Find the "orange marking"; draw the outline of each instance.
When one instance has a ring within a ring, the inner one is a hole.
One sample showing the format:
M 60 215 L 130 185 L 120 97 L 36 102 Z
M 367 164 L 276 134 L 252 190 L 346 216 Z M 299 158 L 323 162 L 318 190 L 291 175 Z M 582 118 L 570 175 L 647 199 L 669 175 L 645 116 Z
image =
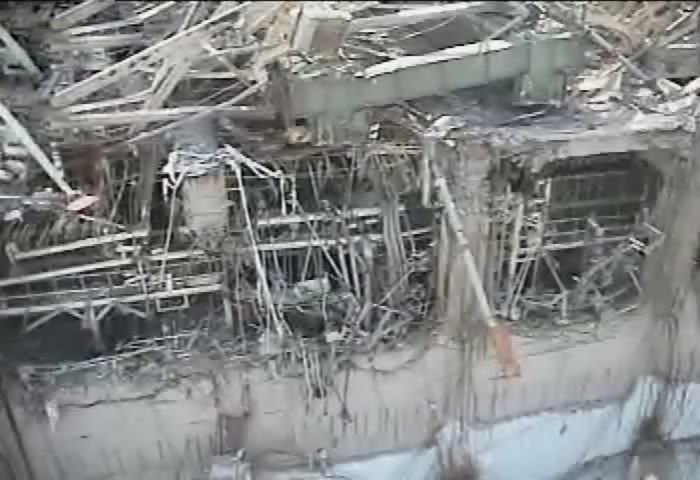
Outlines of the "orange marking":
M 518 377 L 521 373 L 521 369 L 513 348 L 512 337 L 507 326 L 499 323 L 495 327 L 491 327 L 488 334 L 495 351 L 497 359 L 503 370 L 503 374 L 507 377 Z

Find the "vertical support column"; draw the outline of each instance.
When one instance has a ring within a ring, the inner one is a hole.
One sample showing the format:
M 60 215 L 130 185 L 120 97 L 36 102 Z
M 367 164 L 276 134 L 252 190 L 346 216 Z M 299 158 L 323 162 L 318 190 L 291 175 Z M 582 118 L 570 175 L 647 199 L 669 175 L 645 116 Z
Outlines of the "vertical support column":
M 488 150 L 479 144 L 465 145 L 458 148 L 458 167 L 455 171 L 456 179 L 456 185 L 459 185 L 459 192 L 455 192 L 456 200 L 459 206 L 463 228 L 472 253 L 475 257 L 478 273 L 478 281 L 484 282 L 485 276 L 486 259 L 489 225 L 490 221 L 487 208 L 488 189 L 485 183 L 491 163 Z M 468 293 L 465 297 L 467 301 L 467 314 L 474 315 L 475 311 L 473 282 L 477 279 L 470 279 L 470 284 L 467 284 Z
M 484 305 L 480 305 L 485 301 L 491 318 L 485 319 L 488 330 L 487 335 L 496 357 L 506 377 L 519 376 L 521 371 L 514 349 L 510 332 L 506 325 L 496 320 L 491 310 L 491 304 L 484 291 L 483 285 L 486 277 L 489 231 L 491 221 L 488 206 L 489 187 L 487 183 L 488 174 L 494 159 L 491 151 L 483 143 L 465 144 L 458 152 L 464 178 L 460 183 L 465 191 L 464 206 L 462 210 L 462 219 L 468 243 L 475 258 L 478 276 L 470 278 L 468 288 L 472 292 L 467 312 L 471 315 L 487 315 Z
M 83 316 L 84 328 L 89 330 L 92 336 L 93 344 L 97 352 L 104 353 L 106 350 L 106 346 L 102 334 L 100 322 L 103 315 L 96 315 L 94 306 L 89 302 L 85 307 L 84 318 Z
M 422 177 L 422 205 L 427 208 L 430 207 L 431 195 L 431 184 L 432 180 L 431 165 L 435 160 L 436 152 L 436 146 L 438 139 L 432 135 L 425 135 L 423 138 L 423 150 L 421 175 Z
M 700 188 L 700 162 L 695 158 L 677 160 L 675 170 L 670 177 L 666 178 L 653 215 L 653 220 L 665 234 L 665 241 L 646 261 L 644 276 L 644 284 L 653 317 L 659 319 L 668 319 L 677 314 L 690 280 L 694 254 L 697 248 L 700 231 L 700 217 L 692 212 L 697 205 Z
M 585 63 L 583 43 L 573 40 L 568 36 L 556 35 L 544 37 L 536 37 L 530 40 L 528 51 L 528 72 L 520 77 L 516 82 L 515 96 L 517 101 L 525 103 L 558 103 L 564 100 L 567 84 L 567 74 L 575 73 L 578 67 Z
M 183 181 L 182 192 L 185 220 L 187 224 L 205 244 L 217 244 L 226 230 L 228 223 L 228 199 L 225 186 L 225 180 L 221 172 L 215 164 L 214 155 L 217 151 L 218 143 L 216 138 L 214 121 L 210 118 L 205 118 L 184 125 L 174 131 L 173 135 L 175 148 L 177 156 L 177 171 L 193 173 Z M 202 166 L 203 174 L 195 176 L 193 175 Z
M 507 284 L 508 288 L 506 302 L 505 304 L 507 309 L 505 312 L 510 319 L 519 318 L 519 314 L 514 307 L 517 302 L 514 301 L 518 294 L 515 282 L 517 270 L 517 264 L 520 253 L 521 237 L 525 208 L 525 200 L 521 195 L 517 195 L 517 201 L 516 214 L 512 231 L 511 244 L 511 249 L 507 275 Z
M 140 166 L 139 201 L 139 221 L 141 226 L 146 227 L 150 227 L 151 215 L 151 206 L 154 188 L 157 181 L 158 166 L 160 159 L 158 154 L 160 150 L 158 145 L 155 141 L 147 145 L 139 145 L 135 147 L 138 156 L 141 160 Z
M 224 285 L 222 296 L 222 300 L 224 311 L 224 320 L 228 328 L 233 328 L 234 324 L 233 303 L 230 297 L 231 293 L 230 289 L 231 281 L 228 264 L 225 259 L 222 263 L 222 273 Z
M 224 319 L 227 326 L 233 328 L 233 309 L 231 300 L 226 296 L 222 297 L 224 312 Z
M 437 315 L 440 317 L 446 317 L 449 296 L 448 291 L 449 282 L 448 279 L 451 269 L 451 264 L 450 259 L 452 256 L 451 252 L 452 238 L 447 226 L 447 221 L 443 218 L 440 222 L 440 227 L 437 254 L 436 287 Z

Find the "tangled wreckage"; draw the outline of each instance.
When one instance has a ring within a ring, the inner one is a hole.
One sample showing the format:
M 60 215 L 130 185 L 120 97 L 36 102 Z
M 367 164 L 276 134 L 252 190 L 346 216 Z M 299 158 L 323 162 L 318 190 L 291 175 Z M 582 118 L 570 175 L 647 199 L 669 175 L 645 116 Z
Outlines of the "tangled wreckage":
M 0 7 L 0 117 L 1 311 L 4 367 L 13 373 L 6 404 L 18 404 L 7 425 L 22 441 L 2 446 L 15 478 L 191 478 L 204 472 L 216 456 L 240 452 L 284 458 L 262 462 L 273 471 L 288 463 L 322 462 L 421 444 L 437 404 L 447 417 L 460 396 L 443 376 L 441 360 L 422 366 L 419 381 L 403 371 L 417 361 L 415 349 L 442 348 L 462 337 L 488 337 L 506 377 L 522 373 L 511 330 L 520 335 L 592 323 L 597 329 L 637 308 L 645 259 L 664 243 L 669 206 L 693 161 L 693 111 L 700 72 L 694 38 L 699 8 L 692 2 L 463 2 L 85 2 L 7 2 Z M 367 378 L 383 370 L 382 388 Z

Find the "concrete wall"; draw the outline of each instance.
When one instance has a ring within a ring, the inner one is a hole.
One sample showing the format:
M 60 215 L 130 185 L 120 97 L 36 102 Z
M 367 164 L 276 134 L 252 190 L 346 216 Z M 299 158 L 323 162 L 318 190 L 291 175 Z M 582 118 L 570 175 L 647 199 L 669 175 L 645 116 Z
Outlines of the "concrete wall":
M 271 378 L 268 368 L 233 362 L 226 366 L 192 360 L 167 369 L 156 369 L 162 378 L 118 379 L 114 374 L 71 386 L 63 380 L 55 395 L 61 416 L 53 432 L 47 421 L 30 412 L 18 395 L 15 403 L 19 421 L 39 480 L 135 479 L 186 478 L 208 467 L 211 457 L 222 448 L 232 449 L 244 444 L 253 457 L 280 451 L 268 464 L 302 460 L 318 448 L 326 448 L 334 460 L 424 445 L 438 424 L 462 416 L 472 423 L 489 422 L 549 409 L 563 409 L 586 402 L 617 399 L 627 394 L 637 377 L 653 372 L 667 375 L 666 366 L 657 362 L 669 353 L 658 325 L 639 313 L 598 326 L 580 326 L 540 339 L 516 338 L 516 350 L 520 353 L 523 375 L 516 379 L 502 379 L 493 358 L 483 358 L 470 370 L 471 378 L 464 390 L 457 388 L 457 380 L 467 367 L 456 347 L 435 336 L 424 346 L 406 346 L 398 352 L 379 354 L 373 358 L 356 357 L 350 373 L 341 372 L 334 378 L 340 395 L 349 392 L 345 402 L 350 418 L 343 415 L 342 404 L 332 391 L 328 400 L 308 399 L 303 378 Z M 696 331 L 697 310 L 693 296 L 681 338 L 685 343 L 677 349 L 686 364 L 684 375 L 693 377 L 699 336 Z M 246 417 L 242 394 L 248 388 L 250 411 Z
M 669 442 L 685 442 L 700 435 L 700 396 L 700 387 L 697 383 L 669 385 L 650 377 L 642 377 L 624 401 L 603 404 L 570 412 L 547 412 L 506 421 L 484 428 L 473 428 L 464 432 L 456 423 L 446 425 L 439 434 L 440 446 L 381 455 L 366 460 L 330 465 L 332 475 L 355 480 L 378 480 L 383 479 L 430 480 L 436 478 L 441 464 L 440 456 L 456 445 L 463 451 L 469 452 L 480 478 L 492 480 L 511 480 L 515 471 L 519 477 L 531 480 L 558 479 L 631 479 L 648 478 L 645 474 L 654 473 L 656 478 L 671 480 L 698 478 L 700 462 L 689 447 L 683 459 L 683 445 L 677 443 L 672 446 Z M 660 445 L 648 440 L 644 448 L 637 448 L 640 425 L 652 415 L 658 415 L 661 431 L 669 443 Z M 634 468 L 629 455 L 623 463 L 610 458 L 631 451 L 644 458 L 636 467 L 638 475 L 629 475 Z M 310 475 L 299 468 L 295 474 L 284 472 L 268 478 L 288 479 L 293 478 L 320 479 L 321 475 Z
M 169 375 L 172 386 L 164 387 L 162 381 L 117 381 L 112 377 L 91 381 L 89 385 L 60 388 L 55 397 L 60 407 L 60 419 L 53 432 L 47 422 L 25 411 L 22 404 L 15 405 L 22 430 L 40 480 L 67 479 L 170 479 L 205 468 L 221 443 L 245 444 L 253 456 L 277 450 L 288 453 L 267 461 L 278 466 L 282 460 L 298 459 L 322 447 L 335 459 L 422 445 L 442 418 L 455 418 L 465 404 L 456 398 L 474 399 L 466 410 L 468 419 L 477 424 L 553 408 L 563 408 L 589 401 L 620 398 L 630 390 L 635 379 L 653 368 L 649 360 L 660 356 L 647 348 L 650 328 L 639 315 L 601 325 L 598 341 L 587 333 L 570 333 L 559 338 L 539 340 L 517 339 L 517 349 L 522 356 L 523 374 L 520 379 L 501 379 L 493 359 L 483 359 L 474 369 L 472 395 L 457 395 L 454 386 L 459 369 L 464 367 L 455 349 L 436 338 L 426 349 L 415 347 L 370 358 L 355 358 L 356 368 L 350 372 L 347 405 L 352 421 L 344 423 L 337 399 L 307 401 L 301 379 L 271 379 L 262 367 L 244 369 L 241 364 L 226 367 L 181 365 L 179 372 L 212 372 L 209 377 L 199 374 L 177 382 Z M 243 419 L 244 370 L 249 382 L 251 412 L 247 421 Z M 694 341 L 689 341 L 684 348 L 687 359 L 692 357 Z M 346 374 L 339 374 L 337 379 L 342 395 Z M 225 436 L 218 425 L 228 423 L 231 431 Z
M 0 407 L 0 479 L 20 479 L 29 478 L 16 440 L 9 422 L 6 410 Z

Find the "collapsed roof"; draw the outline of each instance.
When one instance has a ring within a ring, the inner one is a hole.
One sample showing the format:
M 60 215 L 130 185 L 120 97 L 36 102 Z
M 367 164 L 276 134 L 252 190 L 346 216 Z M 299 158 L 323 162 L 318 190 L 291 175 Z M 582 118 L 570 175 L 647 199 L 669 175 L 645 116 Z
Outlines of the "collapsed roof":
M 0 105 L 2 156 L 0 160 L 1 245 L 0 315 L 8 330 L 6 352 L 22 365 L 27 383 L 54 384 L 68 361 L 71 374 L 117 359 L 130 363 L 135 356 L 173 360 L 193 356 L 292 355 L 290 372 L 306 371 L 311 399 L 328 394 L 328 375 L 342 360 L 323 356 L 392 349 L 476 311 L 489 329 L 508 321 L 516 329 L 614 316 L 638 303 L 643 259 L 666 240 L 657 208 L 690 153 L 698 72 L 672 54 L 693 43 L 699 10 L 694 2 L 395 2 L 85 2 L 6 3 L 2 7 Z

